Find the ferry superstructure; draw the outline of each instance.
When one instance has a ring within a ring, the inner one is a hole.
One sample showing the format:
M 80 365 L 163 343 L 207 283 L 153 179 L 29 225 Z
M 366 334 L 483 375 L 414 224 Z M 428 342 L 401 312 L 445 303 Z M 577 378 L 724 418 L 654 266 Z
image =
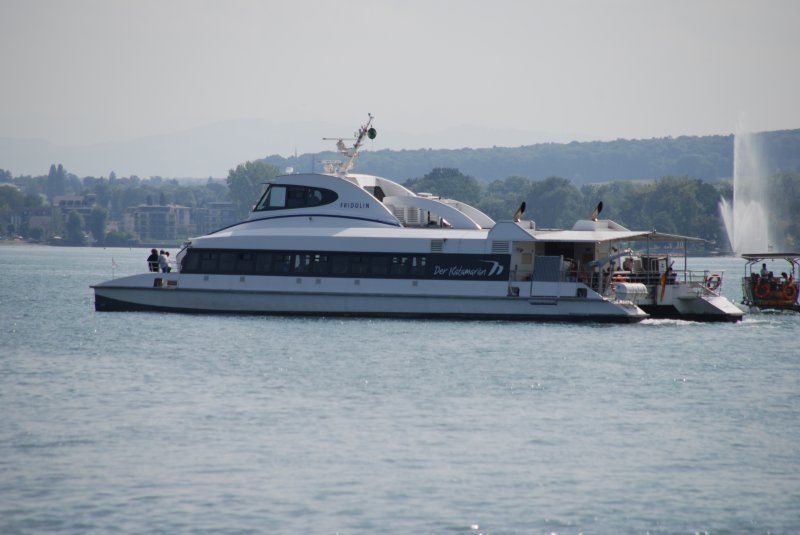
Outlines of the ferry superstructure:
M 514 220 L 496 222 L 475 208 L 464 203 L 413 192 L 386 178 L 350 172 L 364 137 L 375 137 L 370 121 L 357 132 L 353 147 L 337 144 L 346 159 L 343 164 L 327 166 L 325 173 L 283 175 L 272 180 L 246 221 L 189 241 L 177 257 L 177 271 L 169 273 L 147 273 L 111 280 L 94 286 L 96 311 L 135 310 L 297 315 L 631 322 L 638 322 L 649 316 L 637 303 L 647 298 L 648 288 L 642 283 L 618 281 L 594 284 L 587 271 L 602 273 L 596 260 L 612 256 L 617 243 L 644 238 L 651 233 L 628 230 L 609 220 L 580 220 L 571 231 L 537 230 L 534 221 L 522 220 L 522 206 Z

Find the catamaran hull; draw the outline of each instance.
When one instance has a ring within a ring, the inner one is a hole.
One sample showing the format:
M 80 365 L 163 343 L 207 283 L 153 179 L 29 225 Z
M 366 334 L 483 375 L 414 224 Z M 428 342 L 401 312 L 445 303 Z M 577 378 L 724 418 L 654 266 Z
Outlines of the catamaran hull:
M 682 312 L 672 305 L 644 305 L 640 304 L 639 306 L 654 319 L 671 319 L 701 322 L 735 323 L 743 319 L 743 314 L 740 310 L 738 313 L 727 313 L 716 310 L 701 312 Z
M 647 314 L 633 304 L 614 302 L 606 299 L 521 297 L 513 296 L 480 296 L 458 295 L 396 294 L 386 292 L 358 293 L 353 292 L 289 291 L 270 290 L 189 288 L 180 286 L 151 286 L 127 284 L 111 281 L 93 287 L 95 292 L 95 310 L 100 311 L 149 311 L 202 313 L 325 316 L 355 316 L 494 320 L 581 321 L 632 323 L 648 318 Z M 314 278 L 307 282 L 314 286 Z
M 685 284 L 679 284 L 667 287 L 663 298 L 660 298 L 660 292 L 658 287 L 653 288 L 652 295 L 659 295 L 658 304 L 654 304 L 652 297 L 636 304 L 655 319 L 677 319 L 701 322 L 737 322 L 743 319 L 744 312 L 732 302 L 723 296 L 711 294 L 702 294 L 702 288 L 693 289 Z

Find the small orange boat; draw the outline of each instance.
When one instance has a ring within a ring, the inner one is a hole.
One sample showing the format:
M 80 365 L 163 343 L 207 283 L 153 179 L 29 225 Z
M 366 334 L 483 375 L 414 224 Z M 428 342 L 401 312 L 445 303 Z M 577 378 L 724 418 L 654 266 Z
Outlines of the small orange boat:
M 763 310 L 767 309 L 800 311 L 800 299 L 798 299 L 798 283 L 797 278 L 800 274 L 800 253 L 762 253 L 758 254 L 741 254 L 746 261 L 745 274 L 742 280 L 743 304 Z M 788 271 L 775 272 L 775 262 L 780 260 L 785 261 L 788 265 Z

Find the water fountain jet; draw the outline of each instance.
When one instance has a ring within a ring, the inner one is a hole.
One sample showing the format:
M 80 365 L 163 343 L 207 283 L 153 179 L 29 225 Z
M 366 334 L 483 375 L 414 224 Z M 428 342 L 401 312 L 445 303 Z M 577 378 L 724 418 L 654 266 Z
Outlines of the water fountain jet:
M 764 252 L 768 252 L 773 243 L 769 225 L 768 185 L 759 139 L 755 134 L 745 131 L 740 124 L 734 137 L 733 198 L 731 204 L 724 198 L 718 203 L 732 250 L 735 254 Z

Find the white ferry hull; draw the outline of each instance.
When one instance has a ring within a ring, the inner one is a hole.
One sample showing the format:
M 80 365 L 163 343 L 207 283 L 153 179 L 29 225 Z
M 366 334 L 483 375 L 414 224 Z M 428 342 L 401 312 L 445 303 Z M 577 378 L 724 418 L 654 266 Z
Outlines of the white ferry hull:
M 663 299 L 660 294 L 660 288 L 656 286 L 652 288 L 652 293 L 646 301 L 636 303 L 653 318 L 680 319 L 689 321 L 710 322 L 737 322 L 743 319 L 744 314 L 742 310 L 725 297 L 705 291 L 701 285 L 692 285 L 685 283 L 669 285 L 665 288 Z
M 282 289 L 261 281 L 252 282 L 256 277 L 216 277 L 217 284 L 198 284 L 190 278 L 181 279 L 180 275 L 143 274 L 110 281 L 94 286 L 96 311 L 163 311 L 167 312 L 284 315 L 400 317 L 448 319 L 592 321 L 630 323 L 644 320 L 648 315 L 631 303 L 623 303 L 601 298 L 549 297 L 526 297 L 482 294 L 469 296 L 452 289 L 449 293 L 430 294 L 430 288 L 415 294 L 410 280 L 407 287 L 360 289 L 345 291 L 344 284 L 356 289 L 359 285 L 354 279 L 334 280 L 311 278 L 290 278 L 281 282 Z M 365 286 L 374 281 L 363 281 Z

